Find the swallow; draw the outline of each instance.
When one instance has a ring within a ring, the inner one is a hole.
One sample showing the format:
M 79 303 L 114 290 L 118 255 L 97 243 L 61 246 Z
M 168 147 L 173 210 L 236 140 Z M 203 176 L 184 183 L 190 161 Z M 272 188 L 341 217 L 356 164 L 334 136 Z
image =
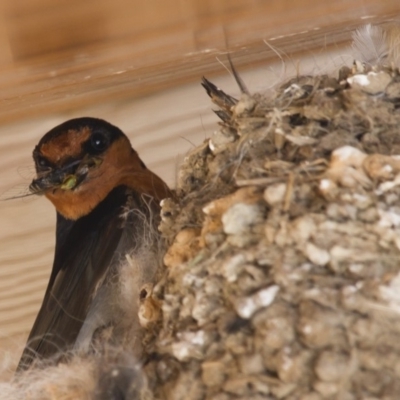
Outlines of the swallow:
M 118 281 L 119 268 L 128 253 L 134 258 L 146 241 L 146 249 L 150 249 L 146 229 L 157 228 L 161 200 L 172 194 L 162 179 L 149 170 L 132 147 L 128 138 L 120 129 L 103 120 L 86 117 L 66 121 L 45 134 L 33 151 L 36 175 L 29 188 L 32 194 L 43 194 L 56 208 L 56 240 L 53 266 L 42 304 L 29 336 L 16 371 L 28 369 L 36 359 L 50 359 L 71 350 L 87 351 L 101 330 L 118 326 L 123 315 L 118 308 L 118 290 L 122 290 Z M 144 266 L 144 273 L 149 280 L 154 274 L 154 266 Z

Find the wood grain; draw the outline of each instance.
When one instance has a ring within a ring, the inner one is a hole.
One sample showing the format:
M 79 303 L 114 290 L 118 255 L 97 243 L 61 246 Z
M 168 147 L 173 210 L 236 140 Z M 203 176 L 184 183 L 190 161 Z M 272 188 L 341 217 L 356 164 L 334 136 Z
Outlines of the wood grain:
M 0 59 L 0 121 L 10 121 L 21 117 L 44 115 L 53 112 L 72 110 L 90 104 L 142 96 L 192 81 L 200 75 L 214 73 L 221 68 L 215 57 L 221 57 L 228 49 L 235 54 L 235 61 L 238 66 L 254 67 L 258 64 L 276 58 L 276 50 L 266 45 L 263 40 L 270 42 L 274 47 L 286 54 L 312 51 L 339 45 L 348 39 L 352 30 L 366 21 L 373 22 L 393 19 L 398 13 L 400 7 L 397 0 L 363 0 L 323 2 L 316 0 L 281 1 L 243 0 L 198 1 L 158 0 L 145 1 L 117 0 L 103 0 L 83 2 L 62 0 L 55 3 L 50 0 L 25 0 L 21 1 L 3 0 L 1 4 L 0 17 L 4 23 L 0 44 L 4 50 L 4 57 Z

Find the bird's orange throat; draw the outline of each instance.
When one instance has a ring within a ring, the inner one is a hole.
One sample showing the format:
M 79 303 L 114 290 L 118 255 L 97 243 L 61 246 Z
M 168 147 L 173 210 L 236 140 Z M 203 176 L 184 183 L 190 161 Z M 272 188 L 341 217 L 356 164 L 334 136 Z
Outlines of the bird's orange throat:
M 90 213 L 113 189 L 119 186 L 125 186 L 130 188 L 141 194 L 152 197 L 158 202 L 167 197 L 172 195 L 164 181 L 144 166 L 136 152 L 130 146 L 128 141 L 123 138 L 121 140 L 117 140 L 108 150 L 100 164 L 90 171 L 84 181 L 74 189 L 70 190 L 56 189 L 48 191 L 45 195 L 53 204 L 59 213 L 68 219 L 75 220 Z

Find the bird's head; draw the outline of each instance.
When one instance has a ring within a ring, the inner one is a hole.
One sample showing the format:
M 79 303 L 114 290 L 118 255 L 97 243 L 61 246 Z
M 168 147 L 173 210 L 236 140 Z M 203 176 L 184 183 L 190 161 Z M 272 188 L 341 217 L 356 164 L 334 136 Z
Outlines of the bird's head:
M 31 193 L 44 194 L 64 217 L 75 220 L 87 214 L 95 207 L 117 186 L 124 185 L 131 187 L 141 193 L 152 196 L 159 200 L 168 196 L 169 192 L 164 182 L 147 168 L 131 145 L 125 134 L 116 127 L 103 120 L 92 118 L 76 118 L 68 121 L 54 128 L 44 135 L 35 148 L 33 152 L 37 175 L 30 185 Z

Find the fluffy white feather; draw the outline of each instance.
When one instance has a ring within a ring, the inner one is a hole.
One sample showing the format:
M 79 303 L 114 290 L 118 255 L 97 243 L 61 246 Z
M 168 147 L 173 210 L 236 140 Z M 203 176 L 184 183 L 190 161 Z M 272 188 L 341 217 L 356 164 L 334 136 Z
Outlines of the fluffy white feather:
M 372 65 L 376 65 L 381 63 L 387 59 L 389 54 L 389 48 L 387 40 L 387 32 L 381 27 L 368 24 L 356 30 L 352 35 L 352 46 L 354 57 L 357 60 Z

